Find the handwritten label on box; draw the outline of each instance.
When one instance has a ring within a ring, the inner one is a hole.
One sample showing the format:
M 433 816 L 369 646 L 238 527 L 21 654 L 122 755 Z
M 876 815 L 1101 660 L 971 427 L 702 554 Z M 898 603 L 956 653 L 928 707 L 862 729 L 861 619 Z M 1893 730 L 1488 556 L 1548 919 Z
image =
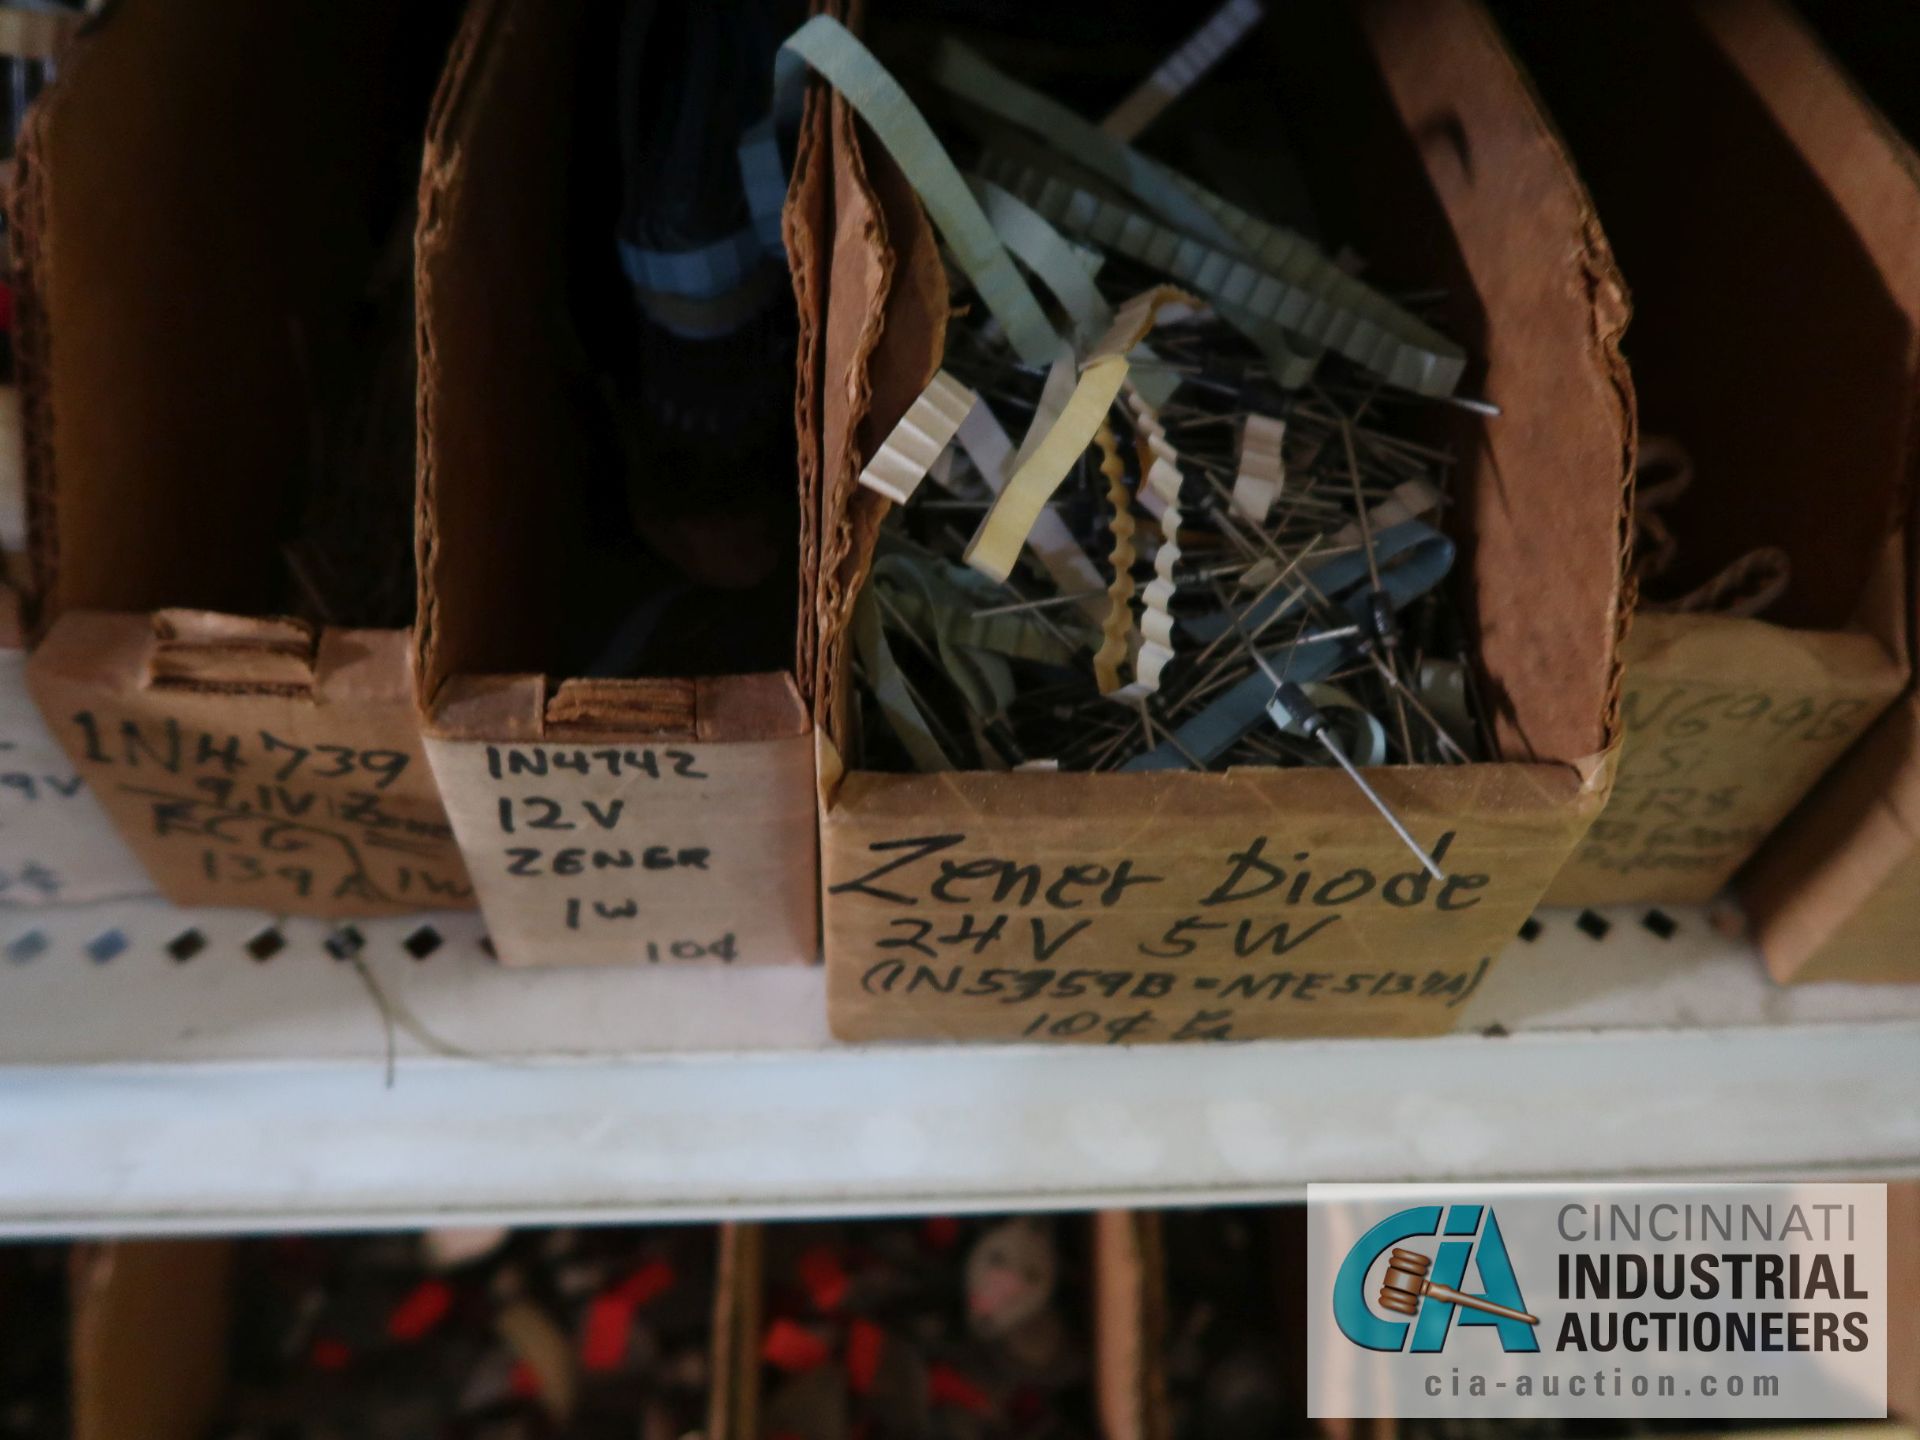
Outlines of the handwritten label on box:
M 1612 798 L 1549 893 L 1550 903 L 1589 905 L 1641 901 L 1700 903 L 1712 897 L 1838 757 L 1856 741 L 1902 686 L 1905 671 L 1864 635 L 1799 632 L 1709 617 L 1643 616 L 1644 637 L 1627 650 L 1621 715 L 1624 737 Z
M 428 738 L 428 750 L 474 879 L 496 953 L 508 964 L 667 963 L 792 963 L 813 961 L 817 948 L 812 741 L 805 735 L 767 741 L 530 743 Z
M 34 696 L 57 739 L 163 893 L 177 904 L 243 906 L 281 913 L 329 916 L 381 915 L 469 905 L 472 892 L 420 743 L 407 673 L 407 637 L 400 631 L 325 631 L 309 689 L 290 694 L 241 686 L 166 687 L 149 682 L 154 633 L 147 616 L 77 611 L 61 620 L 27 665 Z
M 831 1015 L 836 1033 L 847 1039 L 938 1037 L 1111 1043 L 1242 1039 L 1276 1035 L 1429 1033 L 1448 1030 L 1531 909 L 1586 819 L 1571 771 L 1515 766 L 1377 773 L 1392 804 L 1432 848 L 1448 879 L 1428 876 L 1337 772 L 1240 772 L 1227 776 L 850 776 L 829 807 L 823 854 Z
M 25 652 L 0 648 L 0 908 L 87 902 L 148 893 L 153 887 L 80 774 L 47 729 L 25 686 Z

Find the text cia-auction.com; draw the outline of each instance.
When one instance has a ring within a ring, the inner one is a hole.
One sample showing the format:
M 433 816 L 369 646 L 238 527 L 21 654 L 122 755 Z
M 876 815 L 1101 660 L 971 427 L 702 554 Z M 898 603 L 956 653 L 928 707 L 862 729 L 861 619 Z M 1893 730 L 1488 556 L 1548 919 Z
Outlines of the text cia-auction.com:
M 1883 1185 L 1313 1186 L 1309 1193 L 1309 1413 L 1318 1418 L 1656 1417 L 1749 1419 L 1878 1418 L 1886 1414 L 1886 1217 Z

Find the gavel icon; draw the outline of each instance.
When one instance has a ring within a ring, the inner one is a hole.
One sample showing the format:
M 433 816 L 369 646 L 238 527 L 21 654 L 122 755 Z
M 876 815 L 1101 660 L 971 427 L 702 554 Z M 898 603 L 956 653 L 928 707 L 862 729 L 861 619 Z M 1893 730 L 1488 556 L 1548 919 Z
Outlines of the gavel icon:
M 1422 1296 L 1533 1325 L 1540 1323 L 1536 1316 L 1462 1293 L 1450 1287 L 1431 1282 L 1426 1278 L 1432 1267 L 1432 1260 L 1422 1253 L 1397 1247 L 1391 1251 L 1390 1262 L 1377 1300 L 1384 1309 L 1410 1316 L 1418 1314 Z

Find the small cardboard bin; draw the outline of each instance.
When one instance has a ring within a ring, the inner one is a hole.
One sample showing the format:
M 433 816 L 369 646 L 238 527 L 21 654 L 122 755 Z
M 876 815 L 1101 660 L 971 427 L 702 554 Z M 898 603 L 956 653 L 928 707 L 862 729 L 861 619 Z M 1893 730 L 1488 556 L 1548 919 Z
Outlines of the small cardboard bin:
M 1920 701 L 1910 689 L 1804 801 L 1739 876 L 1736 882 L 1769 971 L 1779 981 L 1920 982 L 1920 842 Z M 1869 128 L 1834 131 L 1850 140 L 1844 153 L 1866 212 L 1874 216 L 1873 247 L 1895 274 L 1904 265 L 1909 276 L 1920 252 L 1920 110 L 1910 78 L 1920 59 L 1920 12 L 1871 0 L 1835 0 L 1805 7 L 1824 38 L 1847 63 L 1879 110 Z M 1830 111 L 1848 115 L 1868 103 L 1836 81 L 1824 88 L 1824 105 L 1803 111 L 1813 120 Z M 1920 615 L 1907 615 L 1909 647 L 1920 639 Z M 1908 550 L 1910 576 L 1920 551 Z M 1920 466 L 1920 441 L 1910 452 Z M 1920 398 L 1908 399 L 1920 417 Z
M 1367 776 L 1416 836 L 1442 856 L 1449 881 L 1427 879 L 1349 780 L 1331 768 L 1240 768 L 1228 772 L 892 774 L 849 770 L 842 753 L 850 712 L 846 628 L 883 506 L 856 476 L 937 367 L 949 297 L 926 219 L 883 150 L 862 138 L 840 100 L 813 105 L 792 204 L 829 207 L 835 224 L 823 392 L 820 809 L 831 1025 L 841 1038 L 1122 1042 L 1446 1031 L 1604 801 L 1613 737 L 1633 395 L 1617 346 L 1628 308 L 1605 241 L 1567 160 L 1485 14 L 1469 0 L 1372 0 L 1284 6 L 1244 43 L 1258 47 L 1272 91 L 1248 98 L 1247 124 L 1283 124 L 1331 242 L 1358 248 L 1377 284 L 1449 293 L 1440 325 L 1475 359 L 1464 388 L 1497 404 L 1499 419 L 1450 411 L 1441 439 L 1461 458 L 1450 525 L 1464 558 L 1453 579 L 1472 632 L 1498 754 L 1483 764 L 1373 769 Z
M 726 674 L 737 655 L 702 648 L 707 615 L 740 611 L 738 593 L 677 600 L 670 516 L 648 533 L 629 506 L 701 501 L 702 479 L 628 434 L 613 392 L 676 398 L 684 381 L 694 406 L 735 403 L 664 350 L 633 352 L 634 292 L 621 270 L 622 127 L 634 123 L 614 97 L 637 94 L 656 41 L 637 48 L 617 30 L 617 11 L 572 0 L 484 0 L 470 8 L 430 124 L 418 242 L 420 468 L 418 682 L 433 767 L 503 963 L 814 962 L 818 951 L 811 725 L 794 670 L 802 645 L 794 602 L 808 541 L 794 483 L 792 430 L 785 428 L 777 457 L 743 461 L 732 478 L 757 476 L 783 550 L 776 595 L 764 583 L 749 602 L 779 620 L 780 634 Z M 772 378 L 782 427 L 791 408 L 791 337 L 784 351 L 729 377 L 744 387 Z M 644 629 L 660 655 L 686 666 L 659 674 L 612 654 Z M 813 252 L 794 250 L 796 285 L 805 286 Z M 815 344 L 803 306 L 797 344 L 804 357 Z
M 124 0 L 88 22 L 34 110 L 19 150 L 12 222 L 19 276 L 17 355 L 23 392 L 36 647 L 27 678 L 48 726 L 163 893 L 175 902 L 330 916 L 395 913 L 467 904 L 468 884 L 418 738 L 408 667 L 412 397 L 406 250 L 424 114 L 456 12 L 449 0 L 396 7 L 374 0 L 261 6 L 244 0 Z
M 73 1440 L 210 1440 L 233 1391 L 236 1324 L 247 1322 L 240 1284 L 259 1242 L 220 1240 L 128 1241 L 75 1245 L 71 1259 L 70 1364 Z M 540 1329 L 515 1331 L 534 1361 L 523 1364 L 534 1384 L 551 1377 L 559 1394 L 542 1395 L 554 1406 L 570 1406 L 578 1382 L 593 1379 L 585 1353 L 622 1336 L 597 1334 L 590 1318 L 580 1334 L 553 1332 L 574 1351 L 553 1353 Z M 722 1329 L 733 1313 L 731 1245 L 712 1226 L 694 1242 L 715 1254 L 714 1290 L 704 1313 L 709 1314 L 708 1435 L 723 1435 Z M 417 1374 L 422 1393 L 408 1397 L 403 1419 L 425 1412 L 448 1420 L 464 1401 L 445 1376 L 422 1366 Z M 367 1385 L 402 1399 L 390 1361 L 356 1377 L 352 1364 L 338 1375 L 311 1374 L 299 1384 Z M 341 1336 L 312 1336 L 316 1358 L 324 1341 L 341 1346 Z M 633 1434 L 643 1426 L 636 1396 Z M 325 1245 L 326 1237 L 285 1237 Z M 318 1373 L 321 1361 L 307 1361 Z
M 1084 1312 L 1062 1316 L 1084 1341 L 1092 1404 L 1105 1440 L 1164 1440 L 1163 1401 L 1155 1388 L 1160 1383 L 1159 1336 L 1154 1330 L 1159 1296 L 1158 1216 L 1151 1212 L 1108 1211 L 1042 1219 L 1054 1228 L 1059 1251 L 1084 1267 Z M 769 1231 L 788 1230 L 782 1239 L 804 1244 L 806 1227 L 739 1224 L 723 1228 L 720 1267 L 722 1291 L 716 1302 L 713 1403 L 710 1412 L 710 1440 L 759 1440 L 774 1432 L 777 1417 L 767 1414 L 765 1340 L 768 1287 L 783 1278 L 768 1274 Z M 820 1316 L 825 1367 L 840 1367 L 852 1384 L 857 1341 L 838 1334 L 838 1318 L 830 1311 Z M 884 1334 L 877 1355 L 867 1356 L 897 1389 L 903 1371 L 889 1367 Z M 831 1226 L 850 1239 L 858 1239 L 861 1221 Z
M 1551 904 L 1700 903 L 1711 898 L 1906 684 L 1904 531 L 1908 468 L 1915 444 L 1913 323 L 1920 314 L 1920 187 L 1842 75 L 1785 5 L 1771 3 L 1579 4 L 1506 6 L 1502 14 L 1590 190 L 1635 302 L 1625 347 L 1639 397 L 1642 447 L 1639 609 L 1623 652 L 1623 746 L 1612 799 L 1547 895 Z
M 145 874 L 43 722 L 26 686 L 22 586 L 27 581 L 25 472 L 20 389 L 14 381 L 10 324 L 4 366 L 7 383 L 0 383 L 0 555 L 6 581 L 0 584 L 0 907 L 76 904 L 140 894 L 151 888 Z M 81 17 L 64 12 L 15 12 L 10 26 L 0 30 L 0 53 L 15 62 L 52 63 L 70 41 Z M 11 157 L 0 165 L 10 184 Z

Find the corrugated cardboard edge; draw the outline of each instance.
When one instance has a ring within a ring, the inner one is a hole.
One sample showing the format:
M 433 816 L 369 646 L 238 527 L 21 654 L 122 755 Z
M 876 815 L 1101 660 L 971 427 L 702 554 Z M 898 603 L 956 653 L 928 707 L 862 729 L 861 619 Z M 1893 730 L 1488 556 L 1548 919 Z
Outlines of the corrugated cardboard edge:
M 929 381 L 944 354 L 949 289 L 930 223 L 913 191 L 885 148 L 871 142 L 847 103 L 836 95 L 831 101 L 832 125 L 826 163 L 832 174 L 833 244 L 823 341 L 827 386 L 822 395 L 820 430 L 822 453 L 818 580 L 815 595 L 818 652 L 814 697 L 818 721 L 844 742 L 848 717 L 846 634 L 888 503 L 856 482 L 864 463 Z M 848 24 L 858 28 L 861 6 L 849 6 Z
M 1149 1211 L 1102 1211 L 1094 1216 L 1094 1368 L 1097 1405 L 1105 1440 L 1168 1440 L 1171 1430 L 1165 1375 L 1165 1266 L 1160 1215 Z
M 425 718 L 425 733 L 441 739 L 514 743 L 656 740 L 670 739 L 720 744 L 794 738 L 808 734 L 812 723 L 794 677 L 785 671 L 666 681 L 570 681 L 554 687 L 542 675 L 451 676 L 434 699 Z M 675 704 L 654 703 L 663 687 L 673 692 Z
M 812 703 L 816 696 L 819 638 L 815 599 L 819 583 L 823 458 L 821 394 L 828 381 L 824 364 L 833 227 L 828 180 L 831 173 L 827 86 L 810 80 L 805 96 L 791 180 L 782 215 L 782 230 L 788 256 L 797 316 L 795 406 L 797 475 L 800 507 L 799 624 L 795 669 L 803 695 Z M 840 16 L 843 8 L 838 0 L 812 0 L 810 13 Z
M 712 1358 L 707 1433 L 710 1440 L 759 1440 L 760 1365 L 759 1350 L 764 1280 L 764 1227 L 751 1223 L 728 1223 L 721 1227 L 712 1330 Z
M 216 1416 L 226 1381 L 232 1245 L 226 1241 L 124 1241 L 76 1247 L 72 1263 L 71 1372 L 74 1440 L 202 1440 Z
M 23 471 L 28 536 L 26 593 L 36 602 L 52 593 L 58 574 L 57 526 L 55 522 L 52 402 L 50 393 L 52 340 L 46 320 L 53 257 L 47 235 L 49 216 L 43 152 L 52 115 L 68 96 L 74 67 L 85 66 L 88 43 L 83 35 L 63 58 L 62 79 L 43 93 L 29 112 L 16 144 L 11 187 L 5 200 L 13 268 L 13 356 L 20 396 Z M 24 616 L 30 633 L 38 623 L 38 603 L 32 603 Z
M 424 705 L 438 680 L 436 637 L 439 595 L 433 581 L 437 560 L 434 496 L 436 477 L 433 438 L 441 383 L 433 339 L 434 262 L 445 243 L 440 216 L 461 182 L 460 151 L 452 136 L 461 111 L 475 87 L 474 68 L 507 7 L 504 0 L 469 0 L 429 109 L 418 196 L 413 265 L 415 291 L 416 391 L 416 479 L 415 512 L 416 616 L 413 634 L 416 703 Z
M 1474 283 L 1488 293 L 1513 283 L 1510 253 L 1518 220 L 1530 226 L 1566 210 L 1569 235 L 1540 237 L 1543 252 L 1557 258 L 1556 285 L 1535 303 L 1571 303 L 1585 318 L 1588 374 L 1579 428 L 1537 403 L 1562 382 L 1544 377 L 1531 357 L 1503 364 L 1503 337 L 1490 336 L 1485 397 L 1501 405 L 1504 414 L 1486 428 L 1490 466 L 1477 483 L 1498 493 L 1533 427 L 1543 423 L 1563 430 L 1566 453 L 1609 474 L 1614 543 L 1605 613 L 1597 617 L 1609 636 L 1598 677 L 1534 676 L 1538 715 L 1521 722 L 1495 714 L 1502 756 L 1565 760 L 1589 777 L 1604 771 L 1603 757 L 1619 745 L 1620 649 L 1631 621 L 1632 510 L 1638 420 L 1632 378 L 1621 347 L 1631 315 L 1631 300 L 1588 192 L 1537 93 L 1479 0 L 1368 0 L 1358 8 L 1374 60 L 1401 122 L 1415 139 L 1447 220 L 1461 240 Z M 1509 655 L 1508 665 L 1539 671 L 1565 665 L 1562 646 L 1522 597 L 1498 613 L 1478 615 L 1483 668 L 1493 666 L 1488 654 Z M 1462 106 L 1485 107 L 1530 161 L 1527 182 L 1536 203 L 1517 207 L 1487 170 L 1516 167 L 1509 155 L 1483 156 L 1477 168 L 1452 148 Z M 1576 517 L 1530 513 L 1528 544 L 1549 553 L 1580 553 L 1593 539 Z M 1555 691 L 1583 694 L 1591 684 L 1603 698 L 1599 715 L 1561 712 Z M 1565 633 L 1586 634 L 1593 618 L 1578 614 L 1565 622 Z M 1508 301 L 1509 318 L 1522 314 L 1522 301 Z M 1521 637 L 1518 645 L 1500 633 L 1510 627 Z M 1467 248 L 1474 234 L 1492 237 Z
M 1769 971 L 1777 981 L 1920 979 L 1920 957 L 1910 952 L 1903 958 L 1851 953 L 1847 925 L 1920 848 L 1920 696 L 1909 695 L 1889 710 L 1786 820 L 1735 880 Z M 1907 432 L 1905 588 L 1910 607 L 1920 607 L 1920 539 L 1912 501 L 1920 481 L 1920 158 L 1825 52 L 1797 14 L 1772 0 L 1743 5 L 1701 0 L 1697 8 L 1715 41 L 1758 92 L 1792 96 L 1774 107 L 1781 123 L 1823 173 L 1859 228 L 1861 241 L 1912 324 L 1909 359 L 1914 376 Z M 1920 608 L 1909 608 L 1905 617 L 1908 654 L 1920 639 Z M 1920 895 L 1912 899 L 1915 921 L 1920 923 Z

